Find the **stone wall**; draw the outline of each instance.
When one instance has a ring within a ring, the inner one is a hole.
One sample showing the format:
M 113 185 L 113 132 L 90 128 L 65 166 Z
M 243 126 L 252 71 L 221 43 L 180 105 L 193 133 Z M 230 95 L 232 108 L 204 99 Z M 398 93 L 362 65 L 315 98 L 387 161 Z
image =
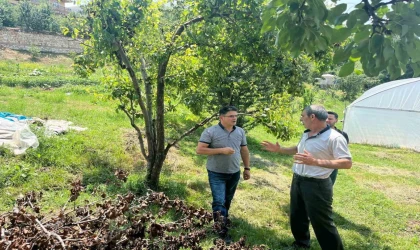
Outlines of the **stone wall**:
M 72 52 L 78 53 L 82 52 L 81 41 L 75 40 L 71 38 L 62 36 L 46 34 L 38 33 L 30 33 L 21 31 L 18 29 L 0 29 L 0 46 L 16 50 L 24 50 L 28 51 L 31 47 L 31 46 L 35 46 L 40 49 L 41 52 L 45 52 L 65 54 Z

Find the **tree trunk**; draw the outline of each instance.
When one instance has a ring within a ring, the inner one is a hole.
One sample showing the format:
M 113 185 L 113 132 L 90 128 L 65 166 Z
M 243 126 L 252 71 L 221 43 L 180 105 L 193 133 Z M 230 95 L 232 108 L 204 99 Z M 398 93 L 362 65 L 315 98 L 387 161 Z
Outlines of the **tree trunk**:
M 166 155 L 166 154 L 162 153 L 158 153 L 153 157 L 149 157 L 152 159 L 148 159 L 147 164 L 147 168 L 146 183 L 147 187 L 148 187 L 153 190 L 156 191 L 158 190 L 159 184 L 160 175 Z

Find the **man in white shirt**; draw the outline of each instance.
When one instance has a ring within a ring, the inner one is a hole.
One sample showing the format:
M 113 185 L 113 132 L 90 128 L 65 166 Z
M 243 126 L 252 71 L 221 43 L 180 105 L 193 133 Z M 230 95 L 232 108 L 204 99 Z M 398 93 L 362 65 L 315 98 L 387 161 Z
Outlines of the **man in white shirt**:
M 303 248 L 310 248 L 310 242 L 309 223 L 311 223 L 319 243 L 322 249 L 343 249 L 342 242 L 332 218 L 332 203 L 333 192 L 331 179 L 329 177 L 334 169 L 348 169 L 352 167 L 351 155 L 348 149 L 346 140 L 341 134 L 327 126 L 326 122 L 328 114 L 324 107 L 319 105 L 306 106 L 302 113 L 300 119 L 306 129 L 302 136 L 300 141 L 297 146 L 287 148 L 281 147 L 278 143 L 274 144 L 266 141 L 262 143 L 264 149 L 271 152 L 294 155 L 293 174 L 290 196 L 290 221 L 292 233 L 295 239 L 293 246 Z

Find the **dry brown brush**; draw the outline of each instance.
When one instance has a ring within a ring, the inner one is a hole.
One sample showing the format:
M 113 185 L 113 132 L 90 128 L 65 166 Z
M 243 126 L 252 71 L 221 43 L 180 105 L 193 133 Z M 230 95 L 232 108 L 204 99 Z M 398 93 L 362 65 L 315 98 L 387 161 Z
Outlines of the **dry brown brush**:
M 38 204 L 42 197 L 42 193 L 31 192 L 17 199 L 16 204 L 13 211 L 0 214 L 0 249 L 17 249 L 21 250 L 40 249 L 146 249 L 150 250 L 159 249 L 169 250 L 182 249 L 202 249 L 200 243 L 205 239 L 212 236 L 214 227 L 212 220 L 212 214 L 202 208 L 197 209 L 189 206 L 179 199 L 171 200 L 164 194 L 150 191 L 147 195 L 139 197 L 132 194 L 120 195 L 112 199 L 103 195 L 101 202 L 89 203 L 71 208 L 64 207 L 55 213 L 42 214 Z M 262 246 L 247 247 L 243 236 L 239 241 L 226 246 L 222 240 L 216 240 L 214 246 L 210 249 L 266 249 Z M 83 189 L 80 181 L 74 181 L 72 185 L 69 202 L 74 202 L 79 196 Z

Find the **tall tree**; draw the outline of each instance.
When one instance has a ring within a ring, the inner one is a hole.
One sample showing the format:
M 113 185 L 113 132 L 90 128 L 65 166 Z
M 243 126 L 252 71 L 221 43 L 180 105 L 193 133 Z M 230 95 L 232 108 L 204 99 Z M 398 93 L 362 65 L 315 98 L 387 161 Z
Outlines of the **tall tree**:
M 324 0 L 272 0 L 268 5 L 263 16 L 264 24 L 263 31 L 276 30 L 278 41 L 281 47 L 291 51 L 295 55 L 299 55 L 303 50 L 310 53 L 324 50 L 328 47 L 335 46 L 334 63 L 343 64 L 339 73 L 340 76 L 346 76 L 352 73 L 355 67 L 355 62 L 360 61 L 367 76 L 376 76 L 385 68 L 390 74 L 391 79 L 397 79 L 406 69 L 407 63 L 414 72 L 414 76 L 420 76 L 420 53 L 415 53 L 420 47 L 420 0 L 392 0 L 388 1 L 374 0 L 363 0 L 347 13 L 347 4 L 341 3 L 331 8 L 327 8 Z M 351 42 L 343 43 L 349 36 Z M 337 4 L 337 0 L 331 1 Z
M 120 109 L 126 114 L 137 133 L 142 154 L 147 161 L 146 184 L 153 189 L 158 188 L 163 163 L 170 148 L 183 138 L 208 122 L 216 116 L 215 112 L 221 105 L 232 104 L 240 106 L 241 110 L 249 109 L 279 137 L 288 138 L 294 133 L 292 127 L 288 126 L 292 119 L 289 104 L 292 94 L 300 93 L 302 84 L 311 70 L 309 64 L 310 58 L 304 55 L 298 58 L 291 58 L 287 52 L 281 52 L 268 47 L 276 38 L 270 34 L 262 35 L 260 32 L 262 24 L 260 16 L 263 0 L 220 0 L 198 1 L 191 0 L 171 1 L 113 0 L 93 0 L 86 7 L 87 18 L 77 20 L 81 27 L 73 28 L 74 34 L 85 38 L 85 53 L 75 58 L 76 70 L 83 74 L 89 74 L 99 67 L 105 67 L 114 72 L 108 74 L 108 83 L 112 90 L 113 96 L 120 101 Z M 192 127 L 182 132 L 166 118 L 175 109 L 177 103 L 183 103 L 203 119 Z M 272 123 L 269 118 L 279 114 L 277 107 L 284 114 L 282 123 Z M 167 127 L 172 127 L 179 132 L 177 136 L 169 135 Z

